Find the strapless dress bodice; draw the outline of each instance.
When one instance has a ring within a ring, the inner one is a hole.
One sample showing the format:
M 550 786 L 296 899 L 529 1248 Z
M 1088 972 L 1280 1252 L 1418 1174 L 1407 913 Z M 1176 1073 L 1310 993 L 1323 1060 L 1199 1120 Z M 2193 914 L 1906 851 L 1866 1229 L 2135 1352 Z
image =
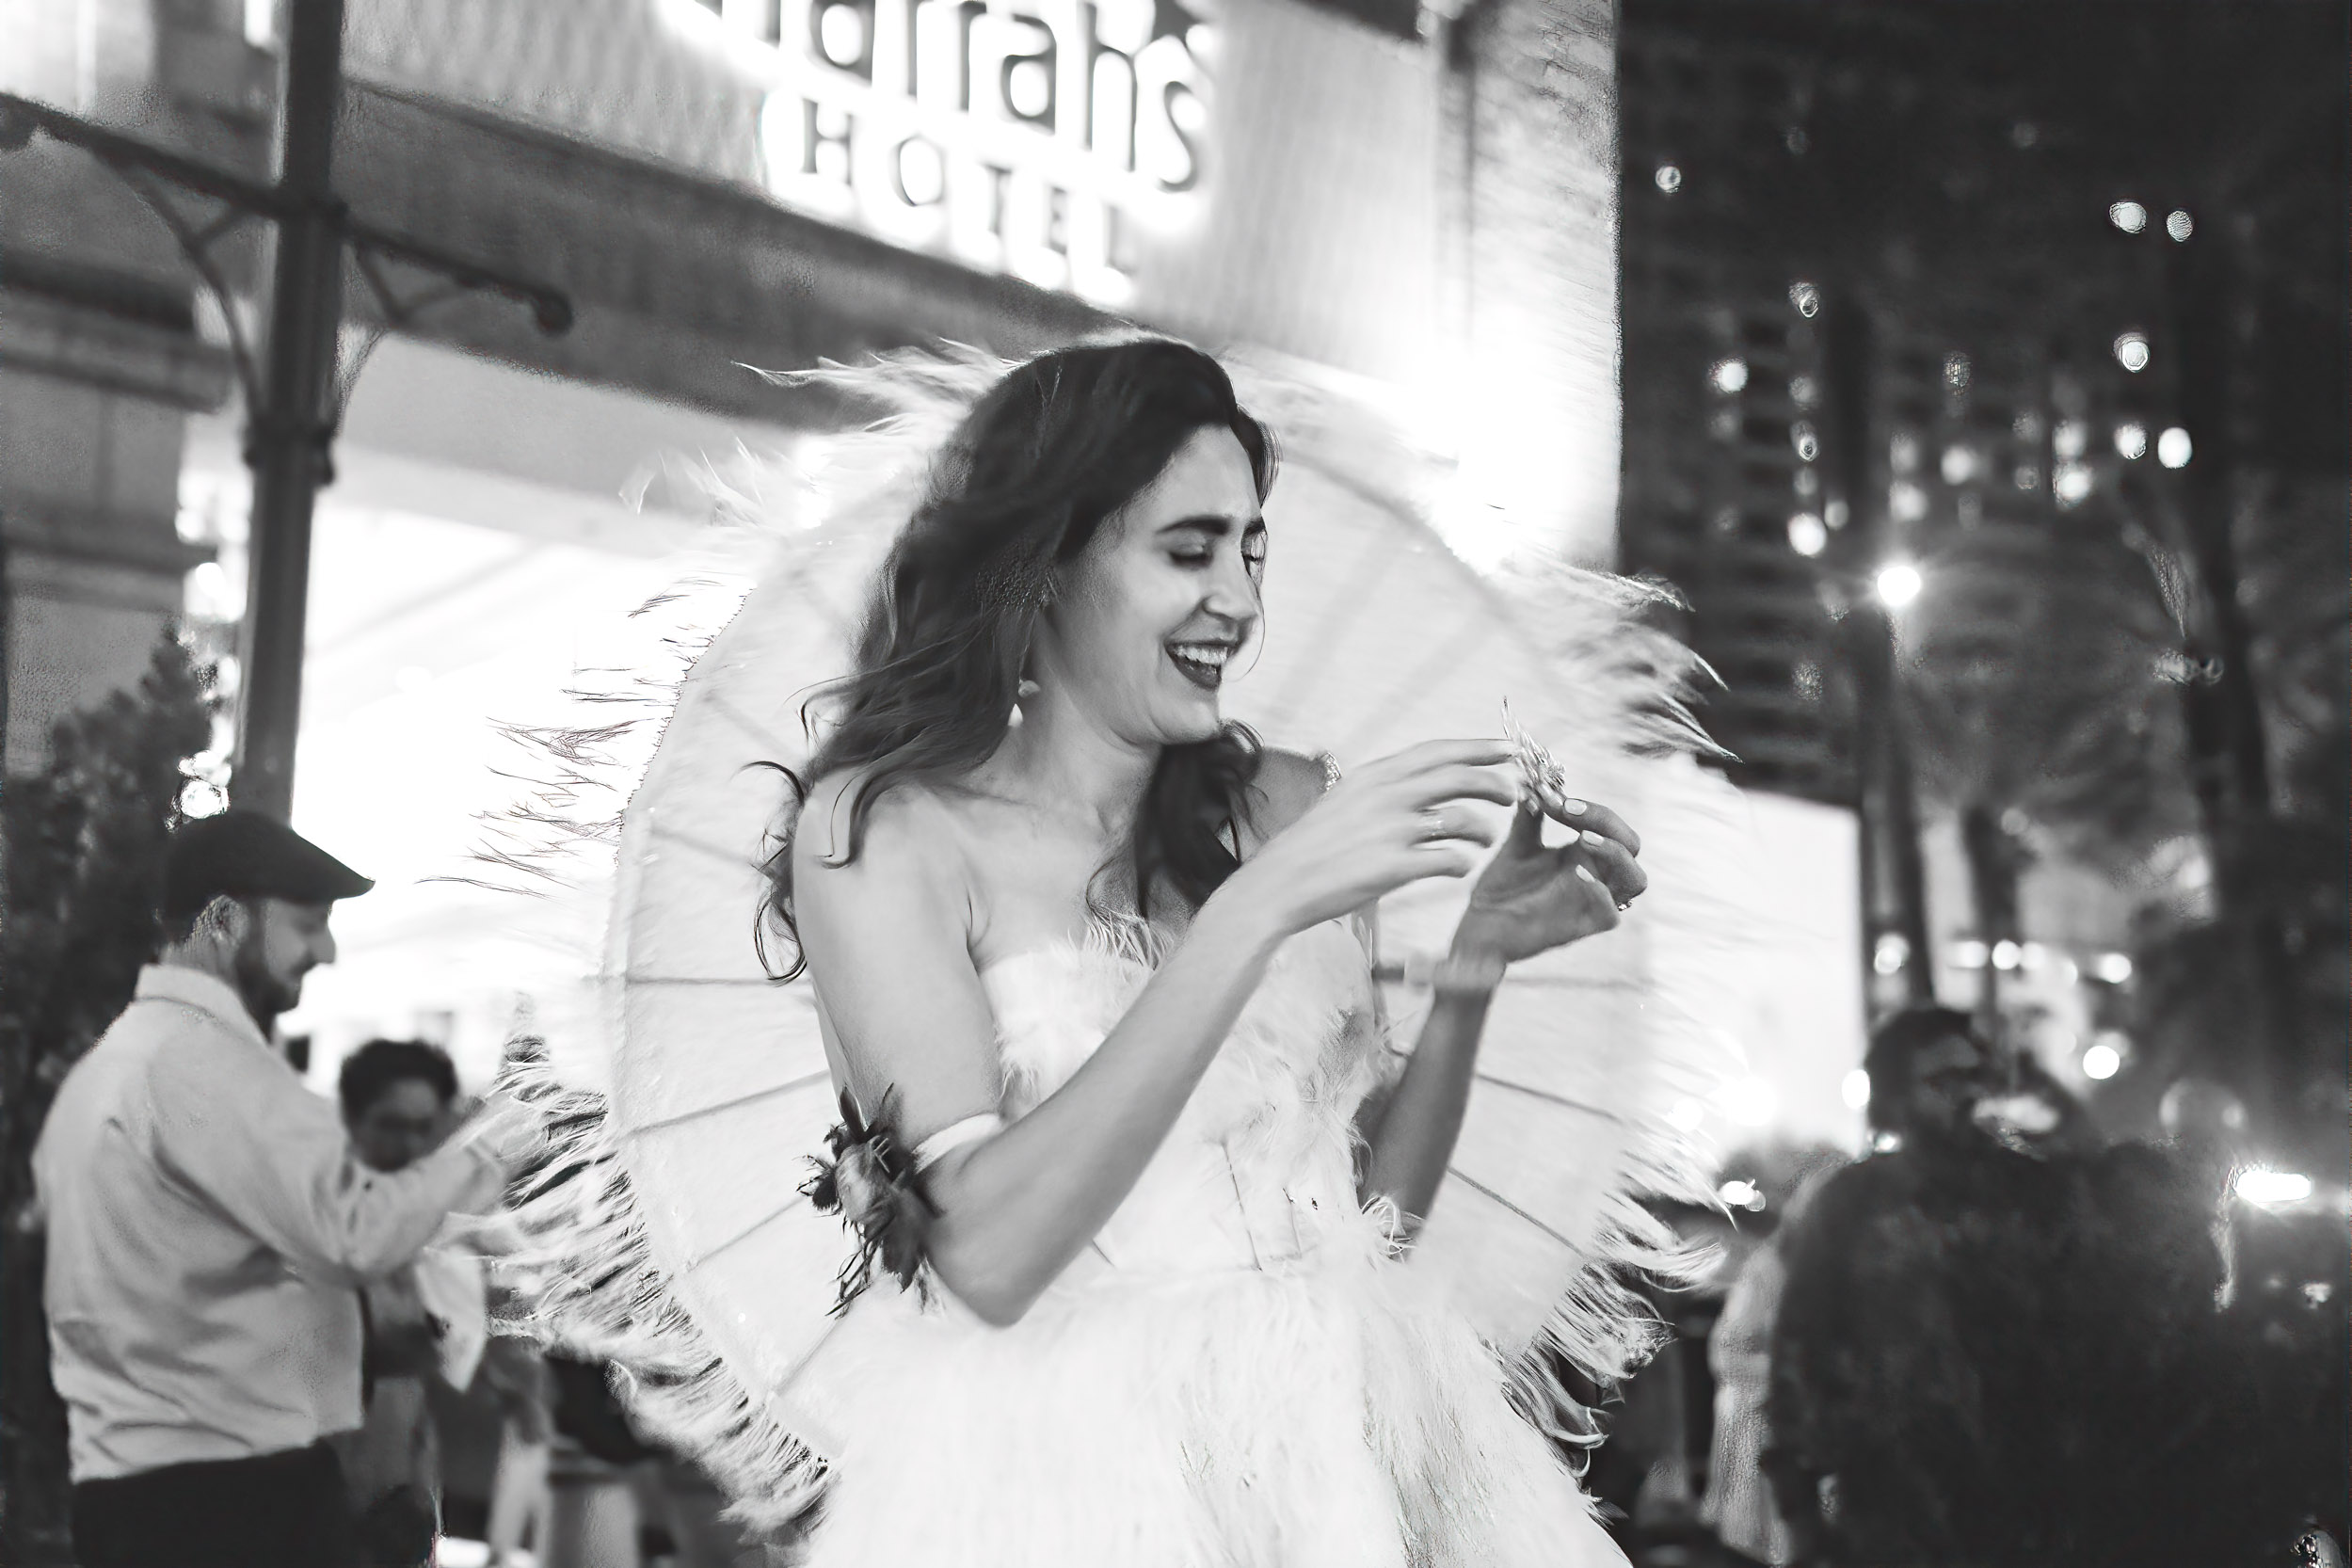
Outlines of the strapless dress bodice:
M 1055 1288 L 1055 1293 L 1080 1291 L 1099 1274 L 1277 1268 L 1306 1258 L 1337 1230 L 1371 1226 L 1357 1199 L 1352 1120 L 1381 1065 L 1373 1000 L 1364 950 L 1348 925 L 1331 921 L 1285 943 L 1169 1135 L 1125 1202 Z M 1102 1043 L 1153 975 L 1143 955 L 1107 936 L 1028 952 L 990 965 L 981 976 L 996 1020 L 1002 1078 L 1001 1112 L 1009 1121 L 1025 1114 L 1069 1079 Z

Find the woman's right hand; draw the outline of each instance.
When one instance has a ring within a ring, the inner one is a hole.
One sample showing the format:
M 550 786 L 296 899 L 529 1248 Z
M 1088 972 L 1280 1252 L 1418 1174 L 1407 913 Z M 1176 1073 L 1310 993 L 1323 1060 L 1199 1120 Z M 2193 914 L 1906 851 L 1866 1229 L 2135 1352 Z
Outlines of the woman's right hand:
M 1281 937 L 1352 913 L 1412 882 L 1432 876 L 1464 876 L 1474 870 L 1504 826 L 1465 805 L 1478 800 L 1510 808 L 1516 800 L 1515 777 L 1505 768 L 1516 755 L 1507 741 L 1474 740 L 1425 742 L 1352 771 L 1293 823 L 1272 836 L 1211 898 L 1271 919 Z

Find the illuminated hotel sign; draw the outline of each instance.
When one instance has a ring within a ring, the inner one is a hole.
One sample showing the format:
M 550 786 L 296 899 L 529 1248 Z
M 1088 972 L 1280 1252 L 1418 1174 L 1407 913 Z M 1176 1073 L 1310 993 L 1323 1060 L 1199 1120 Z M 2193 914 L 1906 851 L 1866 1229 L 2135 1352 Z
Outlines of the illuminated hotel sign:
M 1211 29 L 1170 0 L 718 0 L 719 14 L 731 30 L 768 46 L 776 74 L 760 112 L 760 146 L 767 186 L 786 203 L 912 248 L 935 250 L 1114 307 L 1131 293 L 1125 262 L 1134 236 L 1181 223 L 1201 182 Z

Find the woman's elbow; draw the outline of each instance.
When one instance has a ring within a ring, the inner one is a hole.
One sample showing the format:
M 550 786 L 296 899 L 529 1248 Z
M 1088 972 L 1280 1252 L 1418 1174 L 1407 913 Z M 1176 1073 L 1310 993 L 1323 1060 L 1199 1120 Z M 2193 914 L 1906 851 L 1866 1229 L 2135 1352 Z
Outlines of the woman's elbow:
M 1018 1322 L 1038 1299 L 1043 1287 L 1019 1275 L 1018 1272 L 1000 1266 L 960 1265 L 955 1258 L 935 1256 L 932 1261 L 933 1272 L 940 1284 L 975 1316 L 993 1328 L 1008 1328 Z

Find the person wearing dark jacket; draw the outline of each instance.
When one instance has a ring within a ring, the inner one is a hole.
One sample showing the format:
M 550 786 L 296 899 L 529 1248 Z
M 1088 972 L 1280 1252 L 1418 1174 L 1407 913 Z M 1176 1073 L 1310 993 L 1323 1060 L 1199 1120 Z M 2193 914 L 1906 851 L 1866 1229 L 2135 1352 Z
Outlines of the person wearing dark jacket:
M 2182 1563 L 2215 1568 L 2284 1548 L 2248 1517 L 2253 1488 L 2232 1483 L 2231 1468 L 2247 1446 L 2213 1294 L 2222 1273 L 2199 1184 L 2168 1151 L 2142 1146 L 2043 1150 L 1982 1128 L 1977 1112 L 2012 1077 L 1960 1013 L 1919 1008 L 1882 1027 L 1866 1060 L 1878 1153 L 1829 1179 L 1784 1244 L 1787 1280 L 1773 1339 L 1767 1470 L 1802 1561 L 1934 1568 Z

